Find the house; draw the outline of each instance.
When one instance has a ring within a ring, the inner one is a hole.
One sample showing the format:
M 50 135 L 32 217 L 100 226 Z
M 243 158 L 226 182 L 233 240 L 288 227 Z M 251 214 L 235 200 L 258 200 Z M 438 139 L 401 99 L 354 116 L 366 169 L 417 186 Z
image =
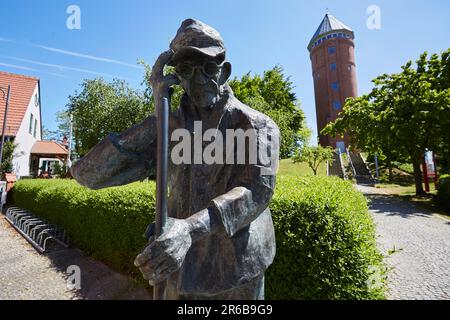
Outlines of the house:
M 0 71 L 0 86 L 5 92 L 5 98 L 0 94 L 0 136 L 3 125 L 5 113 L 7 87 L 11 85 L 11 90 L 5 132 L 5 140 L 14 141 L 17 145 L 13 162 L 14 172 L 17 177 L 35 176 L 39 174 L 40 169 L 48 170 L 49 164 L 56 161 L 62 163 L 67 159 L 68 151 L 66 147 L 55 141 L 42 141 L 42 124 L 40 90 L 40 81 L 38 78 L 22 75 L 9 73 Z

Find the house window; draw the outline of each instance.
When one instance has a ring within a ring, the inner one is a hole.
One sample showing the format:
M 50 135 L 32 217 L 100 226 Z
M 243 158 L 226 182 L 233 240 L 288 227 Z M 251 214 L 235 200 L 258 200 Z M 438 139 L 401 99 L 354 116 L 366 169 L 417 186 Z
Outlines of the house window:
M 37 128 L 37 119 L 35 119 L 34 126 L 34 130 L 33 134 L 34 138 L 36 138 Z
M 339 83 L 337 82 L 333 82 L 331 85 L 332 89 L 336 91 L 339 90 Z
M 36 107 L 39 107 L 39 101 L 38 94 L 35 94 L 34 99 L 34 103 Z
M 337 66 L 336 63 L 331 63 L 330 66 L 331 71 L 336 71 L 337 70 Z
M 328 53 L 331 54 L 335 54 L 336 52 L 336 47 L 332 46 L 334 47 L 329 47 L 328 49 Z
M 32 134 L 33 130 L 33 122 L 34 118 L 32 113 L 30 116 L 29 129 L 29 134 Z
M 340 110 L 341 108 L 341 103 L 338 101 L 334 101 L 333 104 L 333 108 L 336 110 Z

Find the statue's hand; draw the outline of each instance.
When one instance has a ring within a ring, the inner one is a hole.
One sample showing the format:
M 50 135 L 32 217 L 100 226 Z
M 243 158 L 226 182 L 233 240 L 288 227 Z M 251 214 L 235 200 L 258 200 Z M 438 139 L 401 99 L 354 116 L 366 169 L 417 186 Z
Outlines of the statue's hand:
M 152 285 L 157 284 L 167 279 L 173 273 L 179 270 L 192 243 L 190 234 L 189 225 L 185 220 L 179 219 L 169 218 L 166 226 L 165 226 L 163 235 L 153 241 L 144 249 L 142 253 L 137 256 L 134 263 L 140 270 L 145 278 Z
M 169 50 L 164 52 L 159 56 L 154 65 L 152 69 L 152 73 L 150 78 L 150 82 L 153 92 L 155 99 L 159 99 L 170 96 L 169 90 L 171 86 L 181 83 L 179 79 L 175 74 L 164 75 L 164 68 L 169 62 L 173 54 L 173 50 Z

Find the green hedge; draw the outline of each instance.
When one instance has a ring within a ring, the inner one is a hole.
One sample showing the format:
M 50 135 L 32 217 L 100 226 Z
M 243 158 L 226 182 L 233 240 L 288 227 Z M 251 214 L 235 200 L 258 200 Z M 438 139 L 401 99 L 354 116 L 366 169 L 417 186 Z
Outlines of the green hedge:
M 155 184 L 151 182 L 136 183 L 125 186 L 93 191 L 81 186 L 73 180 L 21 180 L 13 187 L 13 201 L 16 206 L 25 208 L 65 229 L 69 236 L 71 242 L 84 251 L 98 259 L 121 270 L 137 274 L 133 264 L 134 259 L 146 243 L 143 237 L 146 227 L 154 219 L 155 189 Z
M 267 296 L 273 299 L 379 299 L 384 298 L 384 277 L 385 269 L 382 261 L 383 257 L 377 249 L 375 238 L 375 225 L 368 211 L 367 202 L 364 196 L 355 190 L 351 184 L 338 178 L 318 177 L 280 177 L 277 182 L 276 192 L 270 207 L 272 211 L 276 233 L 277 245 L 277 253 L 274 263 L 269 269 L 267 275 Z
M 272 299 L 362 299 L 383 298 L 383 289 L 378 280 L 382 272 L 382 257 L 376 248 L 373 222 L 368 211 L 365 198 L 348 183 L 337 178 L 315 177 L 280 177 L 278 181 L 275 195 L 271 204 L 277 240 L 277 253 L 274 263 L 266 274 L 266 297 Z M 17 183 L 14 188 L 13 197 L 16 205 L 27 209 L 63 227 L 69 234 L 73 243 L 84 251 L 120 270 L 138 274 L 132 262 L 145 244 L 142 235 L 148 223 L 154 219 L 154 182 L 137 183 L 122 187 L 93 191 L 80 186 L 75 181 L 61 180 L 24 180 Z
M 448 209 L 450 210 L 450 175 L 442 175 L 439 179 L 439 189 L 437 194 L 438 200 L 438 201 Z

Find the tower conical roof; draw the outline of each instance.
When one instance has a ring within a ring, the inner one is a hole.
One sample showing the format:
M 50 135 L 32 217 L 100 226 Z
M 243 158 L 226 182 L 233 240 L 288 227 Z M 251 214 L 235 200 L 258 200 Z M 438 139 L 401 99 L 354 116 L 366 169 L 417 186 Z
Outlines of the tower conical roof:
M 311 40 L 308 46 L 308 49 L 311 49 L 312 46 L 317 39 L 324 35 L 326 35 L 330 33 L 338 31 L 342 31 L 346 33 L 351 35 L 352 38 L 354 38 L 354 34 L 352 29 L 346 25 L 330 14 L 327 13 L 318 28 Z

